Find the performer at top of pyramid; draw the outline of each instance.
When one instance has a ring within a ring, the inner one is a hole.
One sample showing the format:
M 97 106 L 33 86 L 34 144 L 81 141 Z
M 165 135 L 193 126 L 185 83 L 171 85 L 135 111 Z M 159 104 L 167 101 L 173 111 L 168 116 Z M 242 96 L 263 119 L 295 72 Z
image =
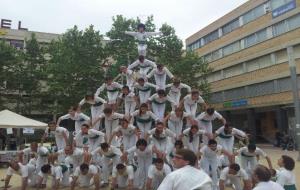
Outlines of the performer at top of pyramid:
M 147 48 L 146 41 L 148 37 L 156 35 L 162 35 L 162 32 L 145 32 L 145 25 L 141 23 L 139 25 L 138 23 L 137 30 L 138 30 L 137 32 L 125 31 L 125 34 L 130 35 L 134 37 L 138 40 L 138 54 L 141 55 L 146 56 L 146 50 Z

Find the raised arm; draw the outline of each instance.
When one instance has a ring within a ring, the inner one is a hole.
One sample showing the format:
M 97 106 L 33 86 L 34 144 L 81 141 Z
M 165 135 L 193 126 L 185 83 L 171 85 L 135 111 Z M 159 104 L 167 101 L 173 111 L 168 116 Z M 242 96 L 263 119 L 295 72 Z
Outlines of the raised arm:
M 174 76 L 169 70 L 167 67 L 164 67 L 166 74 L 171 80 L 172 78 L 173 80 Z
M 124 33 L 131 36 L 136 37 L 136 36 L 138 32 L 126 31 Z
M 95 96 L 99 96 L 100 93 L 105 89 L 106 85 L 104 82 L 97 90 L 95 94 Z

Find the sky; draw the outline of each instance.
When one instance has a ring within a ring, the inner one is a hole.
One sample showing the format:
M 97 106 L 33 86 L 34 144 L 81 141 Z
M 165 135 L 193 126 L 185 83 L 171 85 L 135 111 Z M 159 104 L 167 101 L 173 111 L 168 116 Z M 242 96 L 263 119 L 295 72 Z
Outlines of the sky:
M 183 40 L 190 36 L 201 29 L 247 1 L 248 0 L 147 0 L 149 1 L 141 0 L 0 0 L 0 19 L 8 19 L 12 20 L 12 28 L 17 28 L 18 21 L 22 21 L 22 27 L 28 28 L 31 31 L 54 33 L 60 34 L 76 25 L 82 30 L 92 24 L 98 30 L 103 34 L 110 30 L 113 16 L 121 14 L 127 18 L 134 18 L 139 17 L 143 20 L 146 20 L 147 16 L 153 15 L 155 23 L 159 28 L 164 22 L 174 27 L 179 38 Z

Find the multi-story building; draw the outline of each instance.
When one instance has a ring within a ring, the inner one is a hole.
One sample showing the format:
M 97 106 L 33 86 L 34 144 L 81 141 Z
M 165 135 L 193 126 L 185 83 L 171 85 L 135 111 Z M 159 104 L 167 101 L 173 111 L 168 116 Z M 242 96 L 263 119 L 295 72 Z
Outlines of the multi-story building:
M 291 132 L 292 126 L 295 125 L 295 119 L 293 93 L 293 87 L 291 77 L 291 68 L 295 63 L 299 82 L 300 79 L 300 0 L 250 0 L 186 39 L 187 50 L 193 51 L 202 56 L 209 64 L 213 71 L 207 78 L 210 84 L 212 94 L 210 103 L 238 128 L 247 129 L 255 136 L 261 136 L 269 140 L 273 139 L 277 131 Z

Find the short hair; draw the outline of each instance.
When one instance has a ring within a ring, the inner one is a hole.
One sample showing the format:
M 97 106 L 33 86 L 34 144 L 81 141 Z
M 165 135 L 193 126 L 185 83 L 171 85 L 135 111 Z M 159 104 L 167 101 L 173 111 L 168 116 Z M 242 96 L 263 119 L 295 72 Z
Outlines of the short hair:
M 163 164 L 164 162 L 165 161 L 161 158 L 156 158 L 153 163 L 155 163 L 153 164 L 159 163 Z
M 174 78 L 173 80 L 173 84 L 180 84 L 181 82 L 182 81 L 178 78 Z
M 84 163 L 80 165 L 80 171 L 83 172 L 84 171 L 89 170 L 89 165 L 85 163 Z
M 105 77 L 105 79 L 106 82 L 114 79 L 113 78 L 112 76 L 109 76 Z
M 156 124 L 156 126 L 159 125 L 164 125 L 164 123 L 160 121 L 159 120 Z
M 176 140 L 174 145 L 177 146 L 181 146 L 179 147 L 183 148 L 183 141 L 181 140 Z
M 271 173 L 269 169 L 268 168 L 264 166 L 259 164 L 259 166 L 258 164 L 254 171 L 254 175 L 256 175 L 258 180 L 261 182 L 266 182 L 270 181 L 271 177 Z
M 93 93 L 88 93 L 85 95 L 85 99 L 92 98 L 94 98 L 95 97 Z
M 144 61 L 145 57 L 142 55 L 140 55 L 138 59 L 141 61 Z
M 100 144 L 101 149 L 105 149 L 109 148 L 109 144 L 105 142 Z
M 247 146 L 248 148 L 248 150 L 252 150 L 255 151 L 256 149 L 256 145 L 252 143 Z
M 111 114 L 112 112 L 112 108 L 108 107 L 106 107 L 106 109 L 105 107 L 103 111 L 104 113 L 105 114 Z
M 191 93 L 191 95 L 196 95 L 201 93 L 197 90 L 192 90 Z
M 44 173 L 48 173 L 51 169 L 51 165 L 50 164 L 46 164 L 41 167 L 41 172 Z
M 141 77 L 142 78 L 138 78 L 138 82 L 145 82 L 145 79 Z
M 90 127 L 91 126 L 86 123 L 85 123 L 81 125 L 81 127 L 85 127 L 89 129 Z
M 157 90 L 157 94 L 160 95 L 166 96 L 166 91 L 162 89 L 158 89 L 160 90 Z
M 72 106 L 69 108 L 73 111 L 77 111 L 77 110 L 79 107 L 79 105 L 75 105 L 73 106 Z
M 189 165 L 194 166 L 195 166 L 197 159 L 197 157 L 194 152 L 188 149 L 179 149 L 181 150 L 177 150 L 176 153 L 177 154 L 183 157 L 182 158 L 182 159 L 189 162 Z
M 295 166 L 295 162 L 294 159 L 286 155 L 282 155 L 283 164 L 285 169 L 292 171 L 293 170 Z
M 163 68 L 165 66 L 162 64 L 157 64 L 157 68 Z
M 208 141 L 208 145 L 217 145 L 217 141 L 213 139 L 211 139 Z
M 127 123 L 129 123 L 128 119 L 124 117 L 125 118 L 120 119 L 121 122 L 123 122 L 123 121 Z
M 48 121 L 48 126 L 51 125 L 56 125 L 56 122 L 54 121 L 50 121 L 49 123 Z
M 122 87 L 122 91 L 124 89 L 128 89 L 126 90 L 130 91 L 129 87 L 126 85 Z
M 141 146 L 147 146 L 148 144 L 146 140 L 144 139 L 139 139 L 136 143 L 136 147 Z
M 234 163 L 230 165 L 229 168 L 237 172 L 240 171 L 240 167 L 239 164 L 235 163 Z
M 148 108 L 148 107 L 147 103 L 142 103 L 140 106 L 140 108 L 144 107 Z
M 116 169 L 119 170 L 121 170 L 125 168 L 126 166 L 124 164 L 120 163 L 116 165 Z
M 214 112 L 215 110 L 212 106 L 211 108 L 207 108 L 206 110 L 207 114 L 212 115 Z

